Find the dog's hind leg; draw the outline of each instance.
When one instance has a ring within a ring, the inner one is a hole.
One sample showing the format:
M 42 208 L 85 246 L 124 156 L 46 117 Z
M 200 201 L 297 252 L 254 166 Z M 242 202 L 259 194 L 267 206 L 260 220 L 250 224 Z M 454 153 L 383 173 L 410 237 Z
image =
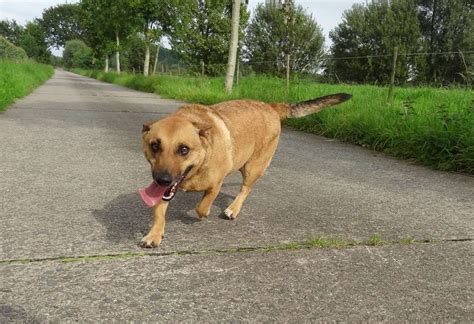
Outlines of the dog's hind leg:
M 197 212 L 199 218 L 207 218 L 210 212 L 210 208 L 214 200 L 215 200 L 219 193 L 221 189 L 222 183 L 222 181 L 220 181 L 210 189 L 206 190 L 202 199 L 196 208 L 196 212 Z
M 266 152 L 259 152 L 260 154 L 258 156 L 250 158 L 248 162 L 244 165 L 240 171 L 243 177 L 243 183 L 240 192 L 232 203 L 228 207 L 223 213 L 230 219 L 235 219 L 238 215 L 245 200 L 250 193 L 254 184 L 264 173 L 270 163 L 277 146 L 278 142 L 278 137 L 276 140 L 272 141 L 267 147 Z

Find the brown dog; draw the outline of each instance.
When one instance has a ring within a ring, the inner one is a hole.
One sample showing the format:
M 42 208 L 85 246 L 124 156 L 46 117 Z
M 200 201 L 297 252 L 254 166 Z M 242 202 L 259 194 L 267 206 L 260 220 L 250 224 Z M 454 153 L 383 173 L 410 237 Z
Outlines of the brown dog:
M 239 170 L 244 178 L 240 192 L 224 213 L 230 220 L 237 217 L 246 198 L 249 194 L 255 182 L 263 175 L 271 160 L 276 149 L 281 131 L 281 120 L 291 117 L 300 117 L 320 111 L 325 108 L 351 99 L 351 95 L 341 93 L 327 96 L 295 104 L 271 104 L 250 100 L 238 100 L 225 102 L 210 106 L 194 104 L 186 105 L 164 119 L 143 124 L 142 139 L 144 153 L 151 166 L 153 183 L 142 196 L 153 208 L 153 223 L 149 232 L 139 244 L 143 247 L 154 247 L 160 244 L 164 233 L 165 215 L 169 202 L 173 197 L 178 187 L 186 191 L 203 191 L 204 195 L 196 210 L 199 219 L 209 216 L 210 207 L 220 191 L 224 178 L 234 171 Z

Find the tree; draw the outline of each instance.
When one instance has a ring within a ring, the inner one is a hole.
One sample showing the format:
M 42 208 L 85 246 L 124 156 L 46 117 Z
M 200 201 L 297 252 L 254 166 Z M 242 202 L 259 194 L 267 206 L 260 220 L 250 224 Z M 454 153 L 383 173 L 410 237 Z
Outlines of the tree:
M 144 50 L 145 46 L 143 38 L 136 33 L 129 36 L 124 44 L 122 52 L 122 56 L 125 60 L 127 62 L 127 66 L 128 70 L 138 71 L 143 72 L 143 66 L 145 58 L 145 52 Z
M 206 72 L 210 74 L 214 74 L 223 72 L 227 61 L 229 42 L 229 31 L 231 27 L 231 16 L 232 6 L 229 0 L 198 0 L 194 1 L 177 1 L 173 7 L 167 9 L 167 14 L 173 19 L 166 30 L 169 35 L 170 41 L 172 48 L 178 52 L 182 60 L 190 65 L 196 70 L 200 69 L 201 61 L 205 64 Z M 240 12 L 240 33 L 248 20 L 248 13 L 245 5 L 242 5 Z
M 79 40 L 72 40 L 66 42 L 65 47 L 63 54 L 63 60 L 65 68 L 72 68 L 76 67 L 83 68 L 90 68 L 92 64 L 92 52 L 91 48 L 86 45 L 83 41 Z
M 146 77 L 149 74 L 150 58 L 150 44 L 159 41 L 162 35 L 163 29 L 163 25 L 166 14 L 165 16 L 166 1 L 144 0 L 135 0 L 133 4 L 133 9 L 137 17 L 136 23 L 139 32 L 143 35 L 145 55 L 144 56 L 144 63 L 143 72 Z
M 28 22 L 24 28 L 22 33 L 20 39 L 19 45 L 24 49 L 29 57 L 34 59 L 39 62 L 47 64 L 51 63 L 51 53 L 46 42 L 46 34 L 43 28 L 38 19 L 32 22 Z
M 0 21 L 0 36 L 2 36 L 7 39 L 7 40 L 13 44 L 18 46 L 20 42 L 20 38 L 23 31 L 23 30 L 22 26 L 18 25 L 16 21 L 14 20 L 10 20 L 6 19 Z
M 55 67 L 62 67 L 63 65 L 63 61 L 62 57 L 57 56 L 53 55 L 51 55 L 51 65 L 53 65 Z
M 3 36 L 16 46 L 23 48 L 26 52 L 29 58 L 35 59 L 36 61 L 49 64 L 50 63 L 51 53 L 48 48 L 48 45 L 45 40 L 46 36 L 45 32 L 39 20 L 35 19 L 34 21 L 27 23 L 24 27 L 17 24 L 15 20 L 10 21 L 8 20 L 4 20 L 0 21 L 0 35 Z
M 430 53 L 457 52 L 468 51 L 474 49 L 474 2 L 471 0 L 417 0 L 418 15 L 422 30 L 424 50 Z M 460 82 L 467 78 L 466 71 L 462 57 L 458 54 L 448 54 L 436 55 L 432 54 L 421 58 L 422 68 L 420 71 L 420 79 L 424 81 L 438 83 L 443 80 L 445 83 L 452 82 Z M 472 69 L 473 63 L 472 56 L 466 55 L 465 60 L 467 67 Z
M 231 40 L 229 44 L 229 51 L 225 84 L 225 91 L 229 94 L 232 90 L 232 88 L 235 70 L 237 54 L 238 42 L 238 38 L 240 15 L 240 0 L 233 0 L 232 14 L 231 33 Z
M 92 41 L 92 38 L 89 39 L 94 45 L 96 52 L 105 52 L 107 60 L 111 41 L 115 42 L 116 69 L 119 74 L 121 71 L 120 58 L 121 46 L 120 41 L 124 39 L 132 33 L 133 22 L 136 18 L 132 9 L 133 1 L 123 0 L 82 0 L 81 6 L 86 13 L 86 26 L 90 32 L 86 35 L 96 35 L 96 39 Z M 102 43 L 102 46 L 98 45 Z
M 83 13 L 81 17 L 81 24 L 83 27 L 84 42 L 92 49 L 94 58 L 103 58 L 104 60 L 98 60 L 99 64 L 94 64 L 98 67 L 103 62 L 105 72 L 109 72 L 109 57 L 116 47 L 112 44 L 115 43 L 114 35 L 104 27 L 108 24 L 104 20 L 108 19 L 105 15 L 102 2 L 93 0 L 82 0 L 80 4 Z
M 271 2 L 265 5 L 261 4 L 256 7 L 255 14 L 247 30 L 245 41 L 245 56 L 255 71 L 263 73 L 276 74 L 281 74 L 285 68 L 287 63 L 287 55 L 291 53 L 291 70 L 298 72 L 314 72 L 320 64 L 323 55 L 324 37 L 321 29 L 311 14 L 306 13 L 303 7 L 290 5 L 286 6 L 276 5 Z M 285 15 L 289 18 L 285 21 Z
M 330 70 L 341 81 L 386 83 L 389 79 L 392 67 L 391 60 L 394 47 L 398 47 L 400 53 L 396 73 L 396 77 L 399 82 L 407 81 L 416 69 L 416 60 L 414 56 L 403 56 L 404 53 L 418 52 L 421 48 L 421 35 L 414 2 L 409 0 L 375 0 L 366 4 L 355 4 L 351 9 L 344 12 L 342 22 L 330 34 L 333 44 L 331 48 L 332 55 L 335 59 L 331 62 Z M 364 59 L 360 57 L 370 56 Z
M 83 30 L 80 22 L 82 13 L 81 8 L 78 4 L 70 4 L 66 3 L 57 5 L 44 10 L 42 16 L 41 23 L 45 30 L 48 44 L 57 48 L 65 46 L 66 42 L 73 39 L 83 39 Z

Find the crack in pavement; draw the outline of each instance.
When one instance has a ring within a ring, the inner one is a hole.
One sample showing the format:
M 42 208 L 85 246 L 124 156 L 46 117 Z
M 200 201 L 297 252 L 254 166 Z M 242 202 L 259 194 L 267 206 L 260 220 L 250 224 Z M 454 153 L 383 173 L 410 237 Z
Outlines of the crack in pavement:
M 163 252 L 130 252 L 106 254 L 74 256 L 65 256 L 38 258 L 12 259 L 0 260 L 0 265 L 21 264 L 26 264 L 53 261 L 69 263 L 68 262 L 111 260 L 145 257 L 158 257 L 173 256 L 196 255 L 209 255 L 256 252 L 267 252 L 286 251 L 308 249 L 347 249 L 360 246 L 375 247 L 402 245 L 429 244 L 468 242 L 474 241 L 474 238 L 444 239 L 425 239 L 417 240 L 409 238 L 405 238 L 397 240 L 383 240 L 375 234 L 369 240 L 363 241 L 349 240 L 338 238 L 327 238 L 321 237 L 301 242 L 293 242 L 277 245 L 250 247 L 241 247 L 225 249 L 191 250 L 182 250 Z

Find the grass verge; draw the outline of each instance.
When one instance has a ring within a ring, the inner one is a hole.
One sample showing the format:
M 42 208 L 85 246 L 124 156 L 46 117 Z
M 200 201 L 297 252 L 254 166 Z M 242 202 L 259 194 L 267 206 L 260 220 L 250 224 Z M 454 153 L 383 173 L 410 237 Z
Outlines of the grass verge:
M 52 66 L 41 64 L 31 61 L 14 62 L 6 60 L 0 59 L 0 111 L 2 111 L 17 99 L 22 97 L 30 93 L 34 89 L 52 76 L 54 72 L 54 70 Z
M 286 94 L 284 80 L 272 77 L 258 76 L 243 78 L 230 95 L 225 94 L 223 87 L 224 81 L 222 77 L 206 78 L 167 76 L 162 75 L 150 77 L 139 75 L 109 73 L 76 69 L 72 72 L 139 90 L 156 93 L 163 97 L 207 104 L 233 99 L 244 98 L 261 100 L 267 102 L 297 102 L 336 92 L 345 92 L 353 94 L 353 99 L 339 106 L 302 118 L 286 120 L 286 124 L 300 130 L 338 139 L 392 155 L 404 159 L 410 159 L 439 170 L 463 172 L 474 175 L 474 95 L 472 91 L 460 89 L 442 89 L 422 87 L 416 88 L 396 88 L 393 106 L 388 107 L 386 103 L 387 88 L 365 85 L 338 85 L 320 84 L 304 80 L 292 80 L 290 91 Z

